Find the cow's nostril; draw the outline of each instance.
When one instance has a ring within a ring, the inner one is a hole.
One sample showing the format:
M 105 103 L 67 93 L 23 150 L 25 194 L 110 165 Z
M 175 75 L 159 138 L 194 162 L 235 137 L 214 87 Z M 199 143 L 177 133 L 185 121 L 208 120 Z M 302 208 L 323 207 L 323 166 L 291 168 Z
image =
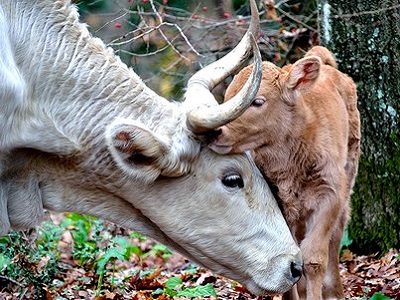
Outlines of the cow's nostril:
M 303 270 L 302 263 L 296 262 L 297 261 L 292 261 L 291 264 L 290 269 L 292 277 L 293 282 L 296 283 L 301 277 Z

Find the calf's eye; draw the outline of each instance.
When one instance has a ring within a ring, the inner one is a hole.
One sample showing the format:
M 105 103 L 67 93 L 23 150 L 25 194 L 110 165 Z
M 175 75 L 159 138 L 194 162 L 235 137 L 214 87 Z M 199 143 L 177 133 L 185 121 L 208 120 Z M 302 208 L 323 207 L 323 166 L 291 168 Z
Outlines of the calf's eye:
M 252 106 L 259 107 L 263 105 L 266 101 L 265 97 L 260 96 L 260 97 L 255 98 L 252 103 Z
M 230 174 L 222 178 L 222 182 L 226 187 L 233 188 L 242 188 L 244 187 L 244 183 L 242 178 L 239 174 L 235 173 L 234 174 Z

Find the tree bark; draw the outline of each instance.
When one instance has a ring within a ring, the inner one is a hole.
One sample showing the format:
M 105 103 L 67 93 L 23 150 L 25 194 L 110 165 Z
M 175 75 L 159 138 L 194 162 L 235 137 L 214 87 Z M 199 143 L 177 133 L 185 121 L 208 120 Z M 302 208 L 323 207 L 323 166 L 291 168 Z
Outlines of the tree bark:
M 400 248 L 400 136 L 399 132 L 400 96 L 400 4 L 399 0 L 392 1 L 378 0 L 355 1 L 341 0 L 319 0 L 319 18 L 321 42 L 335 53 L 340 70 L 350 75 L 358 85 L 358 102 L 361 115 L 362 133 L 362 153 L 357 180 L 352 197 L 352 216 L 349 226 L 349 233 L 353 241 L 351 248 L 360 253 L 384 252 L 390 248 Z

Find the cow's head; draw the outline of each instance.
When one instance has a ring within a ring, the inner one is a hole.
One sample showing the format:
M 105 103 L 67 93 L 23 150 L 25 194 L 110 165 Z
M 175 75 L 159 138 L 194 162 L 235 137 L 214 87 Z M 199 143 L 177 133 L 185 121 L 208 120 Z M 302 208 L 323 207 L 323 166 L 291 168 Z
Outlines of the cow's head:
M 201 70 L 190 79 L 183 104 L 172 103 L 154 93 L 97 39 L 92 38 L 85 27 L 79 24 L 76 10 L 70 7 L 68 1 L 43 1 L 42 7 L 21 4 L 23 0 L 15 2 L 23 8 L 19 14 L 44 15 L 29 18 L 34 24 L 21 29 L 22 24 L 14 24 L 16 28 L 7 32 L 26 32 L 26 39 L 32 39 L 32 43 L 48 42 L 40 59 L 39 68 L 31 68 L 30 45 L 13 45 L 11 39 L 0 44 L 0 50 L 20 49 L 27 52 L 11 71 L 22 77 L 29 88 L 21 94 L 30 96 L 6 104 L 11 113 L 0 115 L 0 121 L 13 114 L 17 119 L 1 125 L 9 126 L 7 136 L 1 135 L 0 168 L 1 173 L 0 196 L 0 234 L 11 228 L 26 228 L 34 225 L 43 213 L 43 208 L 56 211 L 76 211 L 109 220 L 128 228 L 132 228 L 169 246 L 196 262 L 220 274 L 241 282 L 256 294 L 285 292 L 298 280 L 301 272 L 301 259 L 300 252 L 266 183 L 249 156 L 242 154 L 223 156 L 208 149 L 205 136 L 236 118 L 251 104 L 261 80 L 261 63 L 254 37 L 256 33 L 258 13 L 252 0 L 253 24 L 238 46 L 225 57 Z M 219 105 L 209 91 L 245 61 L 252 48 L 256 58 L 255 67 L 243 89 L 227 103 Z M 0 91 L 9 88 L 0 77 Z M 60 50 L 57 45 L 63 45 L 63 55 L 56 55 Z M 78 55 L 73 60 L 67 55 Z

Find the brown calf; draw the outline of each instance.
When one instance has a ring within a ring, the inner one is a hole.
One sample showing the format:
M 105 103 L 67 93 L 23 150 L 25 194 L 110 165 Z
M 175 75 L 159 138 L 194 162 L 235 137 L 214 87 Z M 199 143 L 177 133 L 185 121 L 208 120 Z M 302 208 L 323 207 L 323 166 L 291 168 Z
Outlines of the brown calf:
M 304 260 L 304 275 L 295 288 L 284 296 L 285 299 L 344 299 L 339 270 L 339 247 L 344 228 L 349 216 L 349 200 L 357 171 L 360 152 L 360 120 L 357 105 L 356 85 L 350 77 L 337 70 L 334 57 L 326 48 L 318 46 L 313 48 L 301 59 L 292 65 L 286 66 L 282 69 L 268 62 L 263 62 L 263 76 L 261 86 L 252 104 L 242 116 L 221 128 L 221 134 L 210 144 L 211 148 L 220 153 L 237 153 L 252 149 L 256 163 L 268 179 L 277 189 L 276 194 L 287 222 L 300 245 Z M 252 66 L 241 71 L 233 80 L 226 92 L 226 101 L 235 95 L 243 85 L 250 74 Z

